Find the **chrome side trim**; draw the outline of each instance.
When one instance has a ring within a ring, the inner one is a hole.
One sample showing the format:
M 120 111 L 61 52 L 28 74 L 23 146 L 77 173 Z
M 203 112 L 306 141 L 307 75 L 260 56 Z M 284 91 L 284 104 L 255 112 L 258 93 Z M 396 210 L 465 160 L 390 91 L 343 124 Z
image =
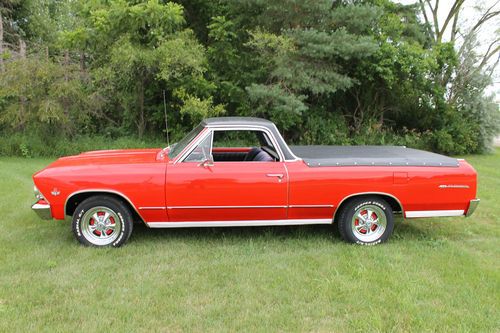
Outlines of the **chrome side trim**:
M 472 215 L 474 213 L 480 202 L 480 199 L 472 199 L 474 200 L 470 200 L 470 202 L 469 207 L 465 216 L 468 217 Z
M 333 205 L 276 205 L 274 206 L 169 206 L 165 208 L 170 209 L 243 209 L 264 208 L 332 208 L 335 206 Z M 138 209 L 162 209 L 166 207 L 141 207 Z
M 345 197 L 340 201 L 334 214 L 333 219 L 335 220 L 336 215 L 338 211 L 338 207 L 340 207 L 346 200 L 355 196 L 366 195 L 383 195 L 388 196 L 394 199 L 398 203 L 401 208 L 401 213 L 404 217 L 404 208 L 399 199 L 393 195 L 385 192 L 360 192 L 358 193 L 352 194 Z
M 159 207 L 140 207 L 137 209 L 142 210 L 162 210 L 166 209 L 166 207 L 162 207 L 158 206 Z
M 262 208 L 286 208 L 289 206 L 284 205 L 282 205 L 277 206 L 168 206 L 167 209 L 243 209 Z
M 447 217 L 460 216 L 464 215 L 464 210 L 433 210 L 431 211 L 407 211 L 405 215 L 407 219 L 408 218 L 414 218 L 433 217 Z
M 40 218 L 44 220 L 48 220 L 52 219 L 50 204 L 42 204 L 36 203 L 32 205 L 32 209 L 39 217 Z
M 333 208 L 334 206 L 335 205 L 323 204 L 325 205 L 319 204 L 311 205 L 290 205 L 287 207 L 292 208 Z
M 447 185 L 442 184 L 444 185 L 439 185 L 439 188 L 444 189 L 450 188 L 463 189 L 461 188 L 465 189 L 468 189 L 469 187 L 469 185 L 461 185 L 457 184 Z
M 292 219 L 290 220 L 254 220 L 232 221 L 201 221 L 179 222 L 150 222 L 146 223 L 149 228 L 175 228 L 198 227 L 234 227 L 238 226 L 242 227 L 249 226 L 275 226 L 298 225 L 323 224 L 332 224 L 332 219 Z
M 128 197 L 122 193 L 114 190 L 104 189 L 88 189 L 84 190 L 76 191 L 70 194 L 66 199 L 64 206 L 64 213 L 66 216 L 66 212 L 67 204 L 68 202 L 71 197 L 77 194 L 92 192 L 110 193 L 113 194 L 117 195 L 121 197 L 127 201 L 142 220 L 143 221 L 145 221 L 141 214 L 140 215 L 139 211 Z

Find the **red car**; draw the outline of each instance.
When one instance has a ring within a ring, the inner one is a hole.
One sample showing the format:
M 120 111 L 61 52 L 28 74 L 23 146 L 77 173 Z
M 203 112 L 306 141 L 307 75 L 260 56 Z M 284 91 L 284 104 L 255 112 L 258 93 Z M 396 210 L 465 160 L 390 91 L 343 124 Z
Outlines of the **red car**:
M 131 235 L 134 221 L 140 221 L 152 228 L 246 226 L 276 226 L 336 223 L 342 238 L 350 243 L 375 244 L 386 241 L 394 229 L 394 214 L 401 214 L 406 218 L 458 216 L 470 216 L 480 201 L 476 198 L 477 174 L 467 161 L 404 147 L 371 146 L 287 146 L 275 125 L 271 121 L 255 118 L 207 118 L 175 145 L 162 149 L 118 150 L 96 151 L 61 158 L 33 176 L 37 201 L 32 207 L 42 218 L 64 219 L 72 215 L 72 228 L 77 239 L 84 245 L 117 247 L 125 243 Z

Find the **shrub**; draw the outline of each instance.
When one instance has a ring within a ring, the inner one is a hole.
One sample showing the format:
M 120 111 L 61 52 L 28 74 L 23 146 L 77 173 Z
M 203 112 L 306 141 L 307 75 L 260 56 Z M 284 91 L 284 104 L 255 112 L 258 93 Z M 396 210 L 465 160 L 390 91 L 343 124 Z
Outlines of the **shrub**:
M 55 157 L 73 155 L 87 151 L 105 149 L 150 148 L 163 147 L 167 144 L 159 140 L 151 139 L 146 139 L 140 140 L 133 137 L 125 137 L 113 138 L 102 136 L 80 136 L 70 139 L 50 138 L 37 135 L 28 136 L 24 135 L 14 135 L 10 136 L 4 136 L 0 137 L 0 156 L 40 157 Z

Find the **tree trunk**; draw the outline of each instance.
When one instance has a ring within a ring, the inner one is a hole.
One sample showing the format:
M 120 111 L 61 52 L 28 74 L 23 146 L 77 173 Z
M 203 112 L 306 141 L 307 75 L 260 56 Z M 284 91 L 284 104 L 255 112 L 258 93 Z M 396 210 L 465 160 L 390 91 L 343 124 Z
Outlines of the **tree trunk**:
M 70 61 L 69 56 L 69 51 L 65 49 L 64 56 L 64 62 L 63 64 L 65 69 L 64 70 L 64 81 L 67 83 L 69 80 L 69 65 Z M 69 102 L 67 96 L 63 97 L 63 110 L 64 114 L 67 118 L 69 121 Z
M 80 71 L 83 73 L 85 73 L 85 55 L 83 50 L 81 50 L 80 55 Z
M 25 109 L 27 100 L 25 96 L 21 95 L 20 94 L 19 101 L 19 115 L 18 113 L 19 120 L 19 129 L 23 131 L 24 131 L 25 113 Z M 26 58 L 26 45 L 24 41 L 25 40 L 20 39 L 19 42 L 19 52 L 21 60 Z
M 65 82 L 68 82 L 68 73 L 69 67 L 68 69 L 69 63 L 69 51 L 67 50 L 65 50 L 64 55 L 64 60 L 63 64 L 65 68 L 65 72 L 64 77 Z
M 26 44 L 24 40 L 20 39 L 19 42 L 19 52 L 20 58 L 25 59 L 26 57 Z
M 141 140 L 143 136 L 145 131 L 145 125 L 144 104 L 144 81 L 141 79 L 139 82 L 138 92 L 139 94 L 139 100 L 138 98 L 139 106 L 139 119 L 137 123 L 138 129 L 138 135 Z
M 79 60 L 80 70 L 80 78 L 82 82 L 85 82 L 87 78 L 87 76 L 85 64 L 85 53 L 83 49 L 80 52 Z
M 0 13 L 0 71 L 3 71 L 4 67 L 3 54 L 3 18 L 1 12 Z

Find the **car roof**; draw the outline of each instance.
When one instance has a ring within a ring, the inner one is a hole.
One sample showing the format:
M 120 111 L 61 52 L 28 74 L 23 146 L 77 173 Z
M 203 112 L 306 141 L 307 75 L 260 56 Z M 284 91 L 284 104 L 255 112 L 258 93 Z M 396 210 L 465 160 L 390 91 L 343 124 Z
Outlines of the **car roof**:
M 268 128 L 273 128 L 275 124 L 270 121 L 262 118 L 250 117 L 215 117 L 213 118 L 207 118 L 202 121 L 202 126 L 232 125 L 236 126 L 241 125 L 257 125 L 264 126 Z

